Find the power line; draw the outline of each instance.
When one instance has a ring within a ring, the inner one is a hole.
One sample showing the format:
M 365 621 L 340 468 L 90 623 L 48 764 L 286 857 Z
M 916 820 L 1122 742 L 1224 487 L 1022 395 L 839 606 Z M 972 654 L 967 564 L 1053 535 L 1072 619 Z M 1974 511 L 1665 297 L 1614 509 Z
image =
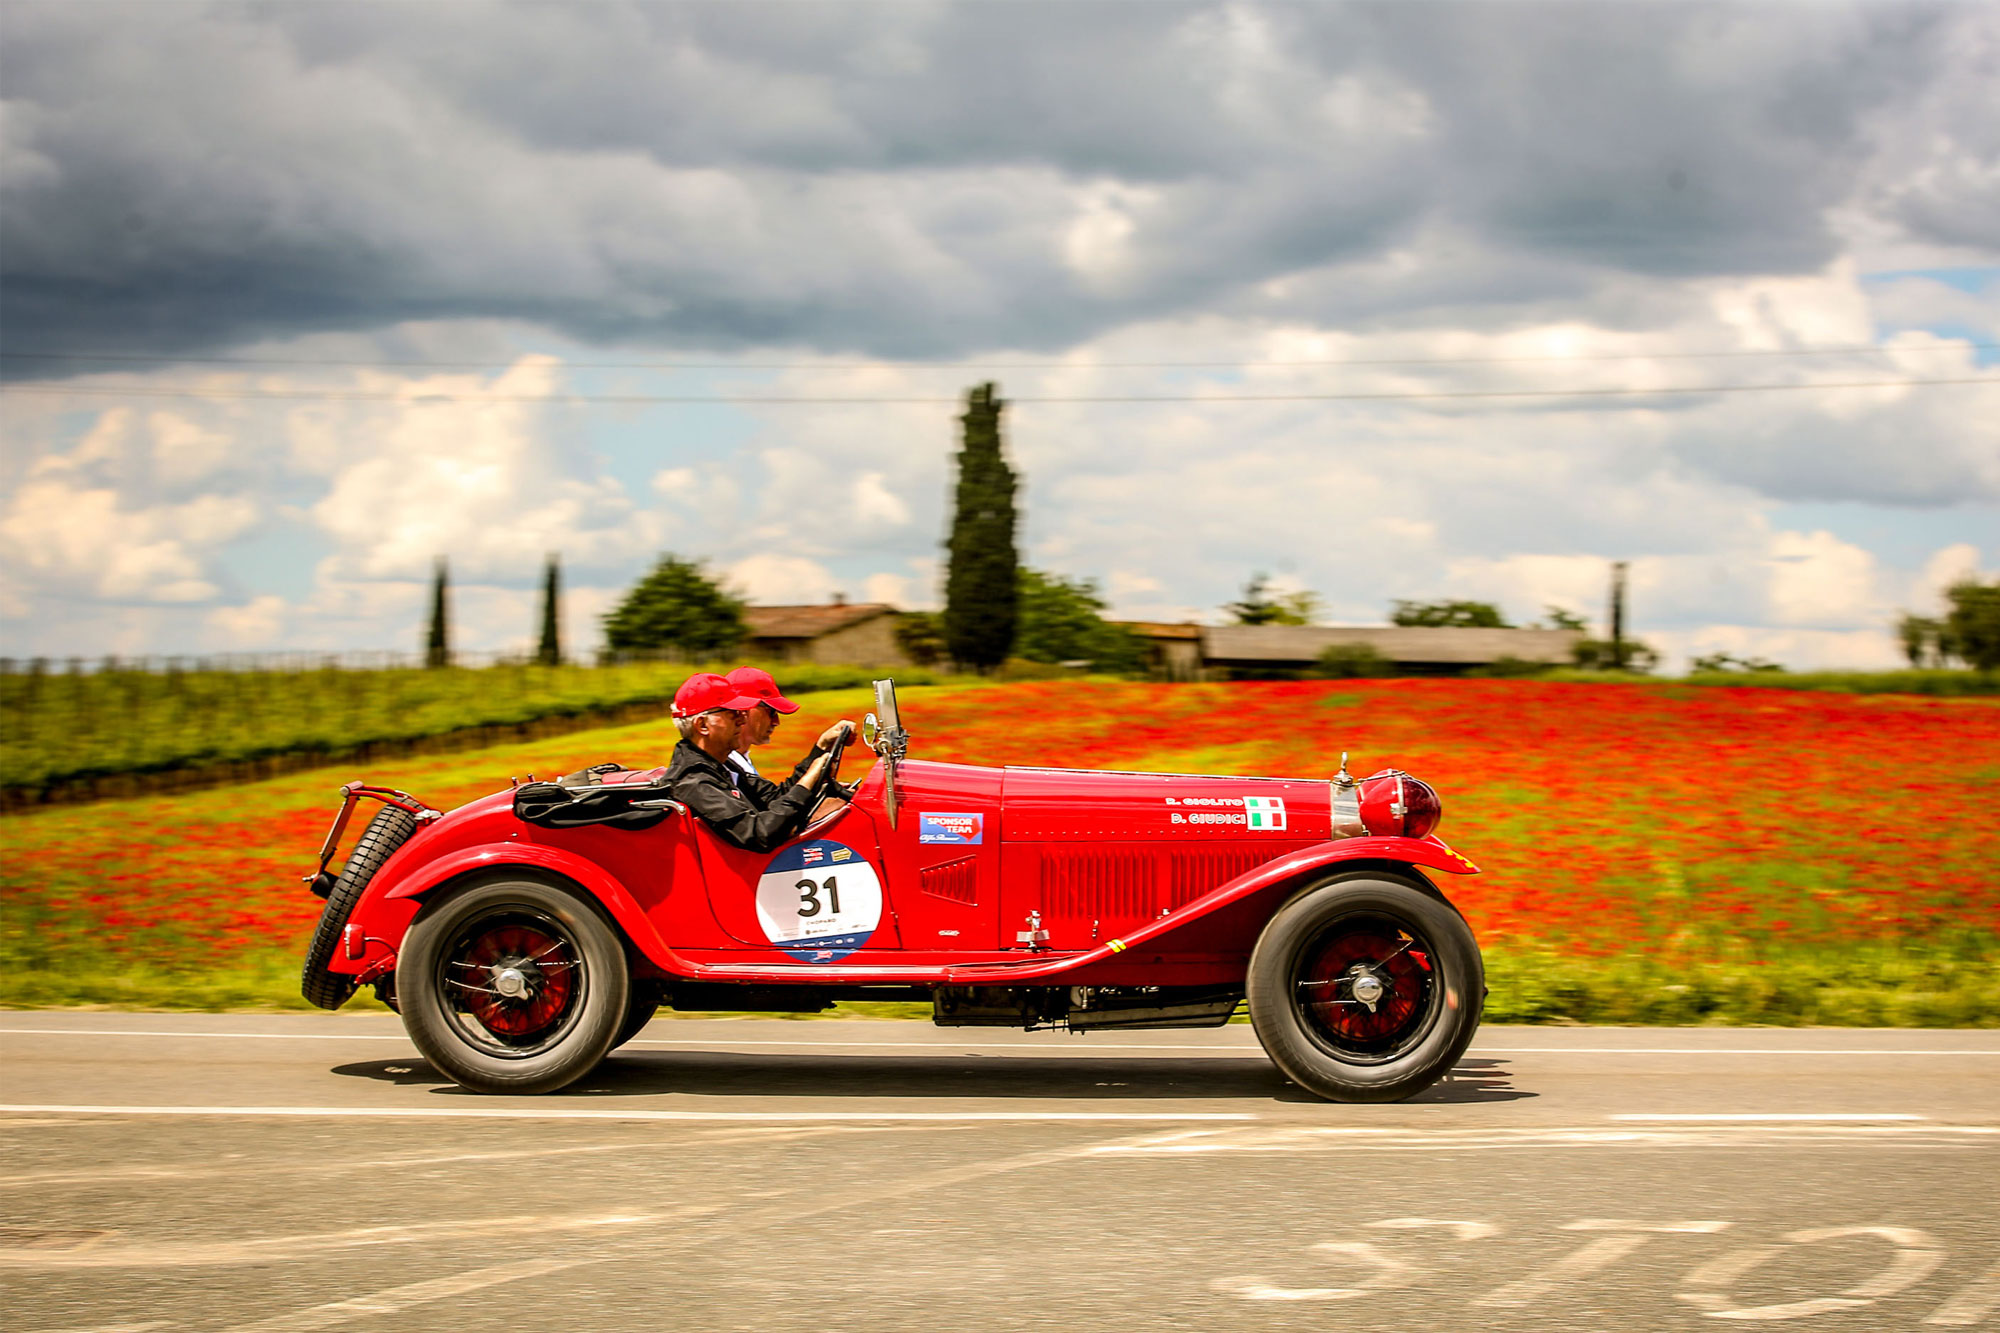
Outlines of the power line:
M 43 396 L 86 395 L 244 400 L 344 401 L 398 402 L 410 405 L 445 402 L 485 404 L 732 405 L 957 405 L 957 397 L 784 395 L 651 395 L 414 393 L 328 390 L 206 390 L 183 386 L 134 387 L 39 385 L 0 385 L 0 393 Z M 1953 385 L 2000 384 L 2000 375 L 1933 379 L 1634 387 L 1551 390 L 1459 390 L 1308 393 L 1127 395 L 1019 395 L 1006 400 L 1018 404 L 1105 404 L 1378 401 L 1648 397 L 1764 392 L 1936 387 Z
M 985 370 L 1200 369 L 1366 366 L 1510 364 L 1871 355 L 2000 349 L 2000 342 L 1953 342 L 1927 347 L 1888 348 L 1880 345 L 1853 345 L 1810 348 L 1446 357 L 1413 357 L 1206 361 L 1202 360 L 993 362 L 975 360 L 951 362 L 882 360 L 855 361 L 615 362 L 563 362 L 563 370 L 826 370 L 908 369 L 960 373 Z M 0 359 L 48 362 L 97 362 L 256 367 L 315 367 L 356 369 L 505 370 L 515 361 L 395 360 L 171 356 L 139 353 L 34 352 L 0 350 Z

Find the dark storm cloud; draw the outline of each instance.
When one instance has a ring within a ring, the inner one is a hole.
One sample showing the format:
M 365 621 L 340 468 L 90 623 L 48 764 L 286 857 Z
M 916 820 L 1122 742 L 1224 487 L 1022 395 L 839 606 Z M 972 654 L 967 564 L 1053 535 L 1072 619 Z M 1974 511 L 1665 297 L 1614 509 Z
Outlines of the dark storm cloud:
M 966 5 L 190 5 L 155 1 L 140 6 L 9 5 L 0 44 L 0 274 L 9 347 L 181 351 L 312 331 L 484 315 L 541 322 L 574 336 L 724 347 L 765 342 L 904 356 L 1065 345 L 1135 319 L 1206 310 L 1341 322 L 1505 319 L 1541 302 L 1586 300 L 1620 280 L 1815 270 L 1837 253 L 1827 211 L 1861 205 L 1925 238 L 1990 247 L 2000 231 L 1990 102 L 1992 11 L 1965 7 Z M 1346 272 L 1438 235 L 1453 239 L 1389 276 Z

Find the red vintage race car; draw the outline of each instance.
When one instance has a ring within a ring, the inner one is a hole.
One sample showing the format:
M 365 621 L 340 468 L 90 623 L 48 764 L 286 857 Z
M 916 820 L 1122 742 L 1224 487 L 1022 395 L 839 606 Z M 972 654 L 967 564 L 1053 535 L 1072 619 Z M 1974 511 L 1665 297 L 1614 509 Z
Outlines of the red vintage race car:
M 442 815 L 404 793 L 350 783 L 310 884 L 327 899 L 302 972 L 305 997 L 329 1009 L 372 982 L 432 1065 L 472 1091 L 513 1094 L 551 1092 L 587 1075 L 659 1009 L 818 1012 L 843 999 L 928 999 L 937 1024 L 1069 1029 L 1201 1027 L 1225 1024 L 1245 999 L 1258 1038 L 1279 1069 L 1299 1086 L 1330 1100 L 1389 1101 L 1417 1094 L 1448 1072 L 1474 1036 L 1485 992 L 1482 959 L 1470 928 L 1426 872 L 1473 874 L 1477 868 L 1433 835 L 1441 804 L 1428 785 L 1393 769 L 1358 782 L 1342 767 L 1333 780 L 984 767 L 912 760 L 890 681 L 880 681 L 864 735 L 879 760 L 845 800 L 825 800 L 796 839 L 762 855 L 731 846 L 671 799 L 661 776 L 607 765 L 551 783 L 519 784 Z M 384 802 L 336 874 L 331 867 L 350 814 L 363 797 Z

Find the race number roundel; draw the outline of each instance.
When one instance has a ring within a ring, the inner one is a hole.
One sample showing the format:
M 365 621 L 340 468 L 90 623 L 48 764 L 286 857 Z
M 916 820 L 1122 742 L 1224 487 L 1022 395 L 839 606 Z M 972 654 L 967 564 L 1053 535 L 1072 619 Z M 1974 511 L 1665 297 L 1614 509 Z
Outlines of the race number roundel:
M 786 848 L 773 857 L 758 880 L 756 898 L 757 917 L 767 939 L 801 962 L 834 963 L 860 948 L 879 925 L 883 895 L 876 871 L 851 848 L 837 842 L 818 840 Z

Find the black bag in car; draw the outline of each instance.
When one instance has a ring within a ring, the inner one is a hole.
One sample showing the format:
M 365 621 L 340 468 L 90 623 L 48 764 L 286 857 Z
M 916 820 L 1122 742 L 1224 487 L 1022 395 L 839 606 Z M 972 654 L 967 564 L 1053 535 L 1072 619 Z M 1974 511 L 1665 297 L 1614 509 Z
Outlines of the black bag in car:
M 551 782 L 527 782 L 515 787 L 513 807 L 516 817 L 539 826 L 558 829 L 603 824 L 634 831 L 654 827 L 680 806 L 669 801 L 665 768 L 636 771 L 614 762 L 596 765 Z

